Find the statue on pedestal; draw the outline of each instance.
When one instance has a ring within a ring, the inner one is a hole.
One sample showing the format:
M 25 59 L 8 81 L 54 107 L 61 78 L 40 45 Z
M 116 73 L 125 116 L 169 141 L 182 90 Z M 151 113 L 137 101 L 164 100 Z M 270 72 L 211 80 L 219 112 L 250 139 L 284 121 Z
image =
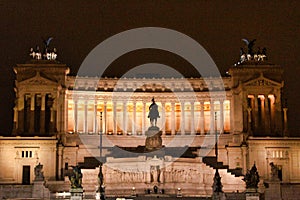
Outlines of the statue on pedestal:
M 157 124 L 157 118 L 159 118 L 158 106 L 155 102 L 154 98 L 152 98 L 152 103 L 149 107 L 149 111 L 148 118 L 150 118 L 151 127 L 152 126 L 156 126 Z
M 257 171 L 256 165 L 254 164 L 249 172 L 249 170 L 247 170 L 247 172 L 243 180 L 246 182 L 246 188 L 249 189 L 256 189 L 258 188 L 258 184 L 260 180 L 259 179 L 259 175 Z
M 275 181 L 279 181 L 278 174 L 278 167 L 272 162 L 270 163 L 271 171 L 271 180 Z
M 72 169 L 73 168 L 72 174 L 69 177 L 69 179 L 71 183 L 71 188 L 74 189 L 78 188 L 82 188 L 82 175 L 81 170 L 79 166 L 75 166 L 75 168 L 73 165 Z
M 162 134 L 162 130 L 161 132 L 158 126 L 157 128 L 157 118 L 159 118 L 158 106 L 155 102 L 154 98 L 152 98 L 152 103 L 149 107 L 149 111 L 148 118 L 150 118 L 150 121 L 151 125 L 148 129 L 145 134 L 147 137 L 145 142 L 145 146 L 147 150 L 153 150 L 160 149 L 162 146 L 162 140 L 161 136 Z
M 43 168 L 43 164 L 42 166 L 39 162 L 39 164 L 35 166 L 34 171 L 35 177 L 35 181 L 43 181 L 44 179 Z

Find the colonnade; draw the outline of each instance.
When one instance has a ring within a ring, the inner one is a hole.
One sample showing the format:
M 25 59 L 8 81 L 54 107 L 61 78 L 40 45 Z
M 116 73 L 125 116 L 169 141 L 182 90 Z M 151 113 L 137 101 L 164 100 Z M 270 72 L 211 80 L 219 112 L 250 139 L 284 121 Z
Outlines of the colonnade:
M 248 127 L 254 130 L 251 131 L 259 132 L 264 131 L 262 132 L 267 133 L 274 132 L 275 127 L 279 125 L 281 120 L 276 124 L 277 119 L 276 118 L 276 110 L 279 110 L 280 114 L 281 112 L 281 108 L 277 108 L 280 104 L 279 100 L 277 99 L 275 103 L 275 96 L 272 94 L 250 94 L 252 95 L 248 95 L 248 123 L 253 127 Z
M 67 100 L 66 119 L 66 130 L 70 133 L 82 133 L 93 134 L 101 132 L 110 135 L 143 135 L 150 126 L 148 115 L 148 110 L 151 103 L 144 101 L 100 101 L 82 100 L 71 99 Z M 221 132 L 230 132 L 230 100 L 212 100 L 204 101 L 191 101 L 184 101 L 180 102 L 170 101 L 171 102 L 161 101 L 155 102 L 158 104 L 160 116 L 158 119 L 157 125 L 162 131 L 163 135 L 172 135 L 179 134 L 183 135 L 196 134 L 202 135 L 207 134 L 212 134 L 216 131 Z M 100 114 L 102 117 L 102 122 L 100 122 Z M 215 115 L 217 116 L 215 120 Z
M 50 123 L 54 125 L 55 117 L 55 107 L 53 103 L 50 99 L 51 94 L 45 93 L 27 93 L 19 96 L 17 103 L 14 109 L 14 131 L 20 132 L 31 133 L 42 133 L 49 132 Z

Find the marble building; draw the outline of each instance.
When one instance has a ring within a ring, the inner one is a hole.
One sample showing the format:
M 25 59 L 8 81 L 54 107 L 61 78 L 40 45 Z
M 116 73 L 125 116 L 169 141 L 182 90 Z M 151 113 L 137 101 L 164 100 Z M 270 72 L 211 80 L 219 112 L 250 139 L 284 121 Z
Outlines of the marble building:
M 278 177 L 282 183 L 300 184 L 300 138 L 289 137 L 287 127 L 287 109 L 282 101 L 283 79 L 283 68 L 263 60 L 245 60 L 237 65 L 229 67 L 229 76 L 219 78 L 215 77 L 173 78 L 123 78 L 85 77 L 70 76 L 68 67 L 50 56 L 44 59 L 34 57 L 25 64 L 18 64 L 13 68 L 16 74 L 15 89 L 16 94 L 13 123 L 14 127 L 11 137 L 0 137 L 0 156 L 5 159 L 0 159 L 0 184 L 31 184 L 34 179 L 34 167 L 39 163 L 43 164 L 46 183 L 51 192 L 68 191 L 69 184 L 66 179 L 70 166 L 81 165 L 83 176 L 83 187 L 87 193 L 95 193 L 97 186 L 97 178 L 100 154 L 99 146 L 101 133 L 101 158 L 104 163 L 103 171 L 107 196 L 145 194 L 155 186 L 165 194 L 176 194 L 180 190 L 183 196 L 210 196 L 212 192 L 212 184 L 215 168 L 219 168 L 225 192 L 245 191 L 243 176 L 246 172 L 255 163 L 261 177 L 261 184 L 270 178 L 270 162 L 276 163 L 279 170 Z M 153 96 L 158 106 L 160 117 L 157 122 L 161 135 L 163 148 L 153 151 L 144 150 L 147 129 L 151 126 L 148 117 L 148 110 Z M 215 157 L 215 143 L 216 133 L 218 138 L 218 158 Z

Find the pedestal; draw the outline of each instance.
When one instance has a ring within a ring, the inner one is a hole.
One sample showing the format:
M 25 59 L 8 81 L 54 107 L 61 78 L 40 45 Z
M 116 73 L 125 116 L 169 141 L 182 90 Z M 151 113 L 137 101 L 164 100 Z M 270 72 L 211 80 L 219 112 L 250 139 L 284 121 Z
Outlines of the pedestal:
M 71 190 L 70 188 L 71 198 L 69 199 L 74 200 L 82 200 L 83 198 L 83 188 L 72 188 Z
M 246 193 L 246 200 L 259 200 L 260 198 L 260 193 L 254 192 L 252 193 Z
M 162 136 L 162 131 L 160 131 L 158 127 L 154 126 L 152 126 L 147 130 L 145 134 L 147 137 L 145 142 L 145 146 L 147 150 L 156 150 L 162 148 L 162 141 L 161 134 Z
M 39 181 L 35 180 L 33 183 L 32 193 L 32 197 L 34 198 L 38 198 L 45 199 L 50 198 L 50 193 L 49 189 L 44 186 L 44 181 Z
M 227 199 L 225 193 L 221 192 L 217 193 L 213 193 L 212 198 L 212 200 L 226 200 Z
M 281 188 L 280 181 L 269 181 L 271 182 L 267 182 L 268 187 L 267 188 L 265 191 L 265 200 L 281 200 Z

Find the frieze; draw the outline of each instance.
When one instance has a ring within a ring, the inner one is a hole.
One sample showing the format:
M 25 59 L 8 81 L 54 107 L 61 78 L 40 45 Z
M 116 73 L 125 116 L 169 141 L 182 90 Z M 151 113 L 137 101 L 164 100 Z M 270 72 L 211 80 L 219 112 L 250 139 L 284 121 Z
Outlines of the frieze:
M 231 78 L 222 78 L 221 82 L 219 78 L 190 78 L 186 79 L 180 78 L 155 78 L 151 79 L 139 78 L 123 78 L 119 79 L 115 78 L 109 78 L 87 77 L 68 77 L 66 85 L 68 89 L 83 90 L 100 90 L 109 91 L 113 90 L 126 91 L 130 91 L 140 89 L 143 91 L 149 90 L 154 91 L 164 91 L 168 90 L 175 91 L 184 91 L 201 90 L 199 91 L 208 90 L 218 90 L 229 89 L 231 84 Z

